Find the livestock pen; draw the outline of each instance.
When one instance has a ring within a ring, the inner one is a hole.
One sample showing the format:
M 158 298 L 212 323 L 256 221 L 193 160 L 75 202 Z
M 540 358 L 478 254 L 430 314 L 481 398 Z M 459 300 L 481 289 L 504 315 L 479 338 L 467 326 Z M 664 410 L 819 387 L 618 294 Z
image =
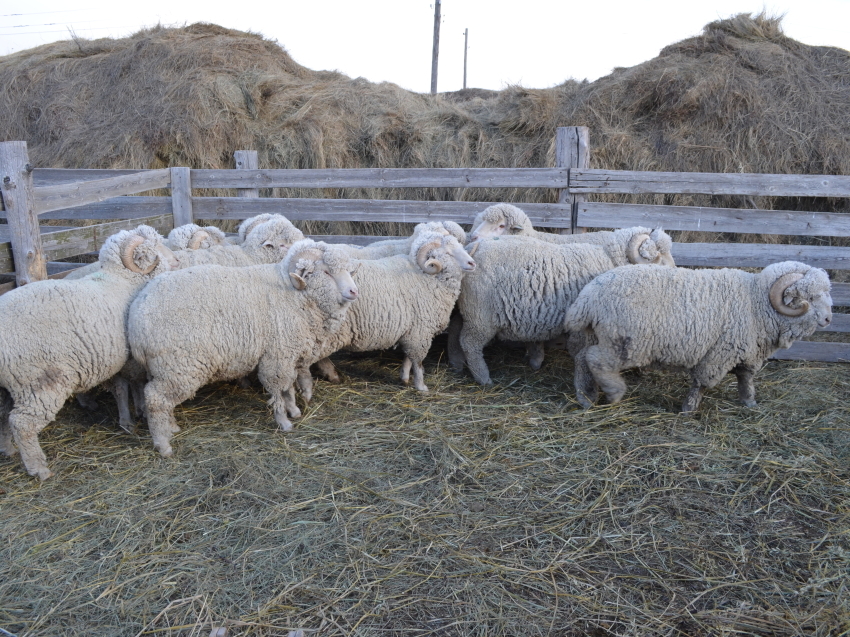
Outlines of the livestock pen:
M 292 434 L 275 432 L 262 390 L 218 383 L 179 408 L 175 459 L 158 458 L 145 431 L 137 439 L 119 430 L 109 399 L 99 413 L 68 404 L 41 438 L 58 476 L 42 485 L 25 476 L 16 460 L 0 462 L 0 628 L 12 634 L 206 635 L 221 626 L 234 635 L 283 635 L 302 629 L 306 635 L 841 635 L 850 632 L 850 561 L 850 371 L 848 351 L 846 314 L 836 312 L 832 330 L 780 354 L 797 360 L 771 362 L 757 377 L 758 408 L 737 406 L 731 379 L 709 393 L 696 416 L 676 413 L 687 383 L 672 371 L 633 371 L 623 403 L 581 411 L 571 396 L 572 364 L 564 352 L 552 352 L 539 373 L 525 367 L 520 350 L 497 346 L 489 356 L 496 386 L 483 388 L 447 370 L 439 338 L 425 364 L 430 395 L 399 387 L 395 375 L 398 353 L 334 355 L 345 381 L 339 386 L 322 382 Z M 537 226 L 572 230 L 660 224 L 684 238 L 691 232 L 778 234 L 828 239 L 850 235 L 844 214 L 683 207 L 585 200 L 594 194 L 695 192 L 709 195 L 850 197 L 850 177 L 629 173 L 587 169 L 587 131 L 560 129 L 558 167 L 537 169 L 259 170 L 243 152 L 241 170 L 75 171 L 3 166 L 5 214 L 13 221 L 12 198 L 27 190 L 17 175 L 32 176 L 31 199 L 40 219 L 101 219 L 110 223 L 77 228 L 9 224 L 16 254 L 0 245 L 0 267 L 8 272 L 16 255 L 17 277 L 62 276 L 61 259 L 94 250 L 112 230 L 146 220 L 162 231 L 188 221 L 237 219 L 263 212 L 281 212 L 293 220 L 420 221 L 447 219 L 466 224 L 486 204 L 471 202 L 256 197 L 260 188 L 324 189 L 396 187 L 553 189 L 553 204 L 519 204 Z M 804 244 L 677 243 L 673 253 L 679 265 L 757 267 L 789 257 L 842 273 L 850 255 L 848 247 Z M 119 187 L 126 194 L 171 186 L 172 197 L 114 197 Z M 237 188 L 237 197 L 195 197 L 203 188 Z M 835 284 L 835 305 L 850 306 L 849 283 Z

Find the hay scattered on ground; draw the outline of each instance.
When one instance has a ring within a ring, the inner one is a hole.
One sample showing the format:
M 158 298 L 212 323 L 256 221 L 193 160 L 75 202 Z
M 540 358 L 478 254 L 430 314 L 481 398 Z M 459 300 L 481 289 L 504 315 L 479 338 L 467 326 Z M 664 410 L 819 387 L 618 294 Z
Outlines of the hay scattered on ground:
M 153 450 L 145 428 L 138 439 L 119 432 L 110 396 L 101 394 L 102 410 L 91 414 L 70 403 L 40 437 L 57 476 L 43 485 L 24 475 L 18 459 L 0 461 L 0 627 L 16 635 L 205 635 L 228 619 L 233 635 L 283 635 L 298 628 L 317 635 L 560 635 L 564 636 L 665 635 L 843 635 L 850 631 L 850 406 L 850 366 L 772 362 L 757 376 L 758 409 L 738 406 L 733 376 L 707 395 L 697 416 L 674 413 L 688 387 L 683 375 L 657 371 L 628 374 L 629 392 L 622 404 L 580 411 L 570 395 L 571 361 L 563 352 L 551 352 L 541 373 L 525 368 L 520 350 L 493 346 L 487 353 L 497 386 L 484 388 L 446 369 L 439 338 L 426 364 L 429 396 L 398 386 L 399 353 L 335 355 L 346 382 L 338 386 L 319 382 L 314 401 L 291 434 L 277 433 L 263 391 L 222 384 L 209 387 L 177 410 L 176 457 L 162 460 Z

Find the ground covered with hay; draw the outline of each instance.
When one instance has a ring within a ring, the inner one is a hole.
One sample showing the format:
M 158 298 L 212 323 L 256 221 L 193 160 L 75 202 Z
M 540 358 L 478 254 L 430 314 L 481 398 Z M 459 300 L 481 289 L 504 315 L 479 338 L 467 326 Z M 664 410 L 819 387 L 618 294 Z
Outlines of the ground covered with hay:
M 399 353 L 335 355 L 344 384 L 318 383 L 313 403 L 290 434 L 276 433 L 263 390 L 218 383 L 177 409 L 176 457 L 162 460 L 153 450 L 144 425 L 138 438 L 119 432 L 110 395 L 100 394 L 101 410 L 91 414 L 70 403 L 40 437 L 56 477 L 42 484 L 25 475 L 18 459 L 0 459 L 0 627 L 13 635 L 204 635 L 228 621 L 232 635 L 283 635 L 302 628 L 306 635 L 592 635 L 847 635 L 850 622 L 850 365 L 772 362 L 757 376 L 758 409 L 739 407 L 733 376 L 707 395 L 695 417 L 675 413 L 688 386 L 684 376 L 660 370 L 628 373 L 630 390 L 622 404 L 581 411 L 570 396 L 571 360 L 562 352 L 552 352 L 540 373 L 525 367 L 521 351 L 501 346 L 487 349 L 496 386 L 484 388 L 446 368 L 440 337 L 425 365 L 429 396 L 398 386 Z

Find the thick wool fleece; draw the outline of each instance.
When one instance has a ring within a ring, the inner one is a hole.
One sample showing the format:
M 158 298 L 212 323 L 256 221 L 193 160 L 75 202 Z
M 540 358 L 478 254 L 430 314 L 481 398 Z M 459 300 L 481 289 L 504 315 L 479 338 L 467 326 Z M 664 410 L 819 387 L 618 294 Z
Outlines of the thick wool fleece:
M 689 411 L 698 405 L 698 389 L 714 387 L 730 370 L 745 374 L 743 384 L 777 349 L 790 347 L 793 341 L 810 334 L 831 320 L 830 284 L 825 271 L 797 262 L 775 263 L 756 274 L 733 269 L 697 270 L 624 266 L 601 275 L 585 287 L 566 316 L 565 328 L 574 332 L 583 330 L 598 340 L 598 344 L 589 346 L 584 354 L 591 371 L 610 399 L 616 402 L 626 390 L 618 371 L 654 363 L 688 370 L 696 392 L 683 410 Z M 803 299 L 810 304 L 809 311 L 797 318 L 780 315 L 770 304 L 769 289 L 778 278 L 789 272 L 799 272 L 805 276 L 785 292 L 785 300 L 792 307 L 799 307 Z M 742 402 L 755 404 L 753 391 L 741 386 L 741 373 L 738 374 Z
M 268 213 L 263 213 L 244 220 L 237 229 L 237 236 L 235 239 L 234 243 L 238 245 L 243 243 L 250 232 L 258 225 L 277 217 L 283 218 L 283 215 Z
M 226 243 L 226 236 L 220 229 L 214 226 L 208 226 L 202 227 L 192 223 L 177 227 L 171 230 L 166 240 L 166 245 L 173 251 L 189 249 L 188 243 L 199 235 L 203 238 L 199 245 L 192 249 L 207 249 L 215 245 L 222 245 Z
M 654 230 L 643 227 L 634 227 L 610 231 L 589 232 L 578 234 L 556 234 L 535 230 L 524 211 L 514 205 L 501 203 L 490 206 L 476 216 L 472 226 L 471 237 L 477 237 L 477 231 L 504 236 L 527 236 L 551 243 L 560 244 L 569 244 L 578 243 L 604 246 L 617 266 L 630 264 L 626 250 L 631 238 L 638 234 L 647 234 L 651 236 L 641 244 L 637 252 L 644 258 L 653 262 L 659 255 L 663 264 L 674 265 L 671 237 L 661 229 Z
M 269 220 L 254 226 L 240 245 L 225 244 L 213 246 L 206 250 L 184 250 L 176 253 L 181 269 L 204 264 L 215 264 L 230 267 L 245 267 L 253 265 L 279 263 L 285 256 L 290 247 L 296 242 L 304 238 L 302 233 L 283 217 L 278 215 Z
M 286 415 L 299 416 L 292 389 L 298 367 L 307 366 L 328 354 L 330 337 L 340 326 L 350 303 L 341 296 L 340 286 L 354 287 L 350 274 L 355 264 L 338 248 L 304 239 L 294 245 L 284 261 L 279 264 L 234 268 L 211 265 L 189 268 L 152 281 L 132 304 L 128 325 L 128 336 L 133 357 L 147 368 L 150 380 L 145 388 L 145 402 L 154 445 L 165 457 L 172 453 L 170 442 L 172 432 L 177 429 L 173 414 L 174 406 L 193 396 L 197 389 L 210 382 L 240 378 L 257 368 L 260 380 L 270 394 L 276 420 L 284 431 L 292 426 Z M 305 289 L 296 291 L 289 275 L 290 262 L 306 284 Z
M 43 479 L 52 475 L 47 467 L 46 458 L 38 443 L 37 434 L 53 419 L 68 397 L 74 393 L 88 390 L 117 374 L 127 360 L 129 353 L 126 337 L 126 316 L 131 301 L 146 282 L 169 268 L 168 262 L 159 251 L 163 238 L 151 227 L 141 226 L 133 231 L 122 231 L 107 239 L 100 252 L 101 271 L 79 280 L 47 280 L 20 287 L 0 297 L 0 384 L 11 396 L 14 406 L 7 418 L 0 417 L 0 450 L 10 456 L 14 451 L 9 438 L 9 428 L 28 472 Z M 120 259 L 121 246 L 138 235 L 146 240 L 133 251 L 133 262 L 142 269 L 156 263 L 152 271 L 145 275 L 126 270 Z
M 491 382 L 488 368 L 483 357 L 483 349 L 494 337 L 523 342 L 538 342 L 548 340 L 563 333 L 563 323 L 567 310 L 584 286 L 596 276 L 615 266 L 603 247 L 585 244 L 555 245 L 524 236 L 503 236 L 481 242 L 474 256 L 479 267 L 463 279 L 458 305 L 463 321 L 459 344 L 471 372 L 478 383 L 487 384 Z M 457 352 L 450 352 L 456 358 Z

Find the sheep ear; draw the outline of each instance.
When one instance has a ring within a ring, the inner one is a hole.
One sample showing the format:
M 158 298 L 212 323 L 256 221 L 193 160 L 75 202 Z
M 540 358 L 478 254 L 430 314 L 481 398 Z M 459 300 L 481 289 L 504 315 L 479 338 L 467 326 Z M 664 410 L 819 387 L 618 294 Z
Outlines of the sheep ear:
M 291 271 L 290 275 L 292 284 L 295 289 L 300 291 L 305 289 L 307 285 L 305 280 L 299 275 Z
M 515 225 L 511 226 L 511 228 L 512 231 L 521 231 L 523 230 L 523 226 L 521 225 Z

